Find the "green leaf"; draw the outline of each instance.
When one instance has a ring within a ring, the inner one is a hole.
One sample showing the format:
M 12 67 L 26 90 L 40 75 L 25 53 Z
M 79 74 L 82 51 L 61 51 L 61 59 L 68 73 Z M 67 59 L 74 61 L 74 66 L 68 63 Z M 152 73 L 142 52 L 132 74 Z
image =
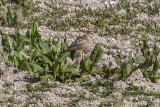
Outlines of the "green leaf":
M 17 11 L 14 15 L 13 19 L 13 23 L 14 27 L 16 25 L 18 25 L 17 18 L 18 20 L 18 16 Z
M 100 66 L 94 65 L 91 67 L 91 71 L 94 72 L 101 72 L 102 70 L 102 68 Z
M 36 32 L 38 31 L 38 23 L 36 22 L 32 25 L 31 29 L 31 33 L 33 37 L 35 33 Z
M 126 77 L 130 76 L 131 72 L 132 74 L 132 69 L 130 65 L 127 65 L 126 70 Z
M 24 47 L 24 41 L 21 34 L 20 34 L 18 30 L 16 30 L 16 33 L 14 37 L 13 35 L 13 41 L 12 45 L 14 49 L 14 51 L 20 52 Z
M 152 73 L 153 71 L 153 75 L 155 75 L 159 68 L 159 64 L 157 60 L 154 62 Z
M 89 81 L 89 78 L 87 77 L 80 77 L 82 78 L 77 78 L 76 81 L 79 82 Z
M 120 69 L 121 77 L 125 77 L 127 65 L 128 64 L 124 62 L 120 65 Z
M 51 51 L 51 49 L 49 45 L 49 43 L 41 41 L 40 41 L 38 45 L 39 45 L 39 48 L 43 54 L 45 54 Z
M 52 44 L 52 50 L 54 55 L 56 55 L 58 52 L 58 47 L 57 46 Z
M 31 43 L 34 44 L 34 42 L 39 42 L 39 41 L 41 38 L 41 36 L 38 31 L 38 23 L 36 21 L 31 28 Z
M 18 43 L 17 52 L 20 52 L 23 48 L 24 50 L 24 42 L 23 42 L 19 44 Z
M 152 82 L 155 83 L 157 79 L 157 77 L 155 76 L 151 76 L 153 77 L 149 77 Z
M 30 45 L 31 44 L 31 40 L 27 38 L 25 38 L 23 39 L 25 43 Z
M 52 75 L 42 75 L 44 76 L 40 76 L 40 79 L 42 83 L 48 82 L 46 81 L 49 79 L 51 79 L 52 81 L 53 77 Z
M 50 43 L 50 36 L 45 36 L 43 39 L 44 42 Z
M 26 35 L 27 39 L 30 39 L 31 38 L 30 31 L 31 30 L 27 30 Z
M 133 65 L 132 58 L 132 52 L 129 52 L 128 61 L 131 66 Z
M 53 68 L 55 69 L 53 69 L 54 73 L 54 76 L 56 76 L 59 71 L 60 67 L 60 64 L 58 63 L 56 64 L 55 64 Z
M 66 51 L 68 47 L 67 41 L 66 32 L 65 35 L 64 41 L 61 41 L 61 52 L 65 52 Z
M 45 69 L 38 64 L 34 63 L 29 63 L 30 67 L 32 70 L 33 71 L 38 71 L 43 72 L 44 70 Z
M 80 64 L 80 68 L 81 68 L 83 72 L 87 71 L 86 66 L 84 60 L 81 60 Z
M 91 68 L 92 62 L 90 58 L 91 57 L 87 57 L 85 60 L 81 60 L 80 64 L 80 68 L 81 68 L 83 72 L 88 72 L 88 74 L 90 70 L 91 72 Z
M 0 55 L 0 63 L 4 60 L 4 56 L 1 52 Z
M 44 55 L 41 55 L 40 57 L 43 62 L 49 64 L 51 67 L 53 64 L 50 60 L 49 58 Z
M 28 92 L 32 92 L 34 89 L 31 84 L 25 84 L 25 86 Z
M 13 54 L 9 54 L 8 58 L 7 63 L 9 66 L 14 66 L 14 58 Z
M 19 61 L 26 60 L 26 59 L 22 53 L 18 52 L 15 51 L 15 55 L 18 59 Z
M 18 69 L 23 70 L 28 70 L 28 62 L 24 60 L 20 62 L 18 66 Z
M 152 57 L 152 61 L 155 62 L 157 59 L 157 54 L 158 56 L 156 45 L 154 45 L 152 49 L 153 49 L 151 53 Z
M 31 53 L 30 57 L 32 61 L 36 59 L 40 54 L 38 50 L 36 48 L 33 53 Z
M 65 53 L 60 54 L 59 61 L 60 62 L 64 61 L 64 57 L 65 59 L 70 53 L 69 52 L 65 52 Z
M 71 73 L 73 77 L 74 76 L 80 76 L 80 73 L 78 71 L 77 72 L 75 68 L 70 68 L 66 67 L 64 70 L 63 68 L 61 72 L 64 73 Z
M 150 75 L 147 70 L 147 68 L 143 68 L 145 69 L 142 69 L 142 72 L 144 76 L 149 77 Z
M 11 51 L 10 44 L 8 38 L 8 36 L 3 34 L 1 34 L 2 36 L 2 43 L 1 43 L 3 47 L 3 50 L 8 53 L 12 52 Z
M 6 20 L 7 24 L 7 25 L 11 25 L 12 23 L 12 17 L 11 8 L 8 4 L 7 9 L 7 22 Z
M 100 44 L 96 44 L 92 52 L 91 53 L 90 58 L 92 62 L 93 60 L 93 62 L 95 65 L 99 62 L 102 57 L 103 51 L 101 47 L 100 48 Z
M 73 61 L 75 56 L 75 51 L 71 51 L 70 53 L 70 57 Z

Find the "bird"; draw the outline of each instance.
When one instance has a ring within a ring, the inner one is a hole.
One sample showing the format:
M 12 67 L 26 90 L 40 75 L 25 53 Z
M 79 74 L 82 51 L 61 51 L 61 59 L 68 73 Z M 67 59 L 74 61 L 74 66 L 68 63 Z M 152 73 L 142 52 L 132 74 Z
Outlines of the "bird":
M 85 31 L 87 32 L 87 34 L 77 37 L 75 41 L 68 47 L 68 51 L 74 51 L 81 50 L 80 54 L 82 61 L 84 58 L 84 51 L 89 48 L 93 45 L 93 42 L 92 37 L 94 36 L 94 32 L 93 28 L 90 27 L 84 30 Z

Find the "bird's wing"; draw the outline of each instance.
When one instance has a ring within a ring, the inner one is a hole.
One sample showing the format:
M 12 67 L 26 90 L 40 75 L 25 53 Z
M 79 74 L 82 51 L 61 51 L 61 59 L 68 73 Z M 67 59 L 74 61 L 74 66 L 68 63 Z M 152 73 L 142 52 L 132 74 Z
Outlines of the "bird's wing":
M 86 43 L 86 39 L 85 36 L 79 36 L 71 46 L 77 46 L 82 45 Z
M 70 50 L 76 50 L 83 49 L 84 48 L 87 41 L 86 41 L 84 36 L 79 36 L 75 41 L 75 42 L 71 44 L 71 46 L 67 49 Z

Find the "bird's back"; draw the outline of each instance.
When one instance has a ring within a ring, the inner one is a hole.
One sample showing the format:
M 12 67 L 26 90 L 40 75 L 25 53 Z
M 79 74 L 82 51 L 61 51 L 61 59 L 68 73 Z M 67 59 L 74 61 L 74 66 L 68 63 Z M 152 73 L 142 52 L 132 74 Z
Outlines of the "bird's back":
M 85 49 L 90 47 L 93 43 L 93 41 L 91 37 L 93 36 L 93 32 L 89 32 L 85 35 L 81 36 L 77 37 L 77 38 L 74 43 L 72 43 L 70 47 L 69 46 L 68 51 L 72 51 L 81 50 L 85 50 Z

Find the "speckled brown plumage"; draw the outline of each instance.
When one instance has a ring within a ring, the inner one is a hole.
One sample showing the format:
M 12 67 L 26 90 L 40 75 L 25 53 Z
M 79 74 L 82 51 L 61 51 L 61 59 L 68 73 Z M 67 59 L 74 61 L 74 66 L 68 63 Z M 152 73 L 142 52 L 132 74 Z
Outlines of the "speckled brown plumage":
M 74 41 L 75 42 L 71 44 L 69 48 L 68 46 L 68 51 L 75 51 L 79 50 L 83 51 L 91 47 L 93 43 L 92 36 L 93 38 L 94 32 L 93 34 L 93 29 L 89 28 L 90 29 L 86 29 L 87 33 L 86 35 L 80 36 Z M 81 54 L 81 57 L 83 60 L 82 56 Z

